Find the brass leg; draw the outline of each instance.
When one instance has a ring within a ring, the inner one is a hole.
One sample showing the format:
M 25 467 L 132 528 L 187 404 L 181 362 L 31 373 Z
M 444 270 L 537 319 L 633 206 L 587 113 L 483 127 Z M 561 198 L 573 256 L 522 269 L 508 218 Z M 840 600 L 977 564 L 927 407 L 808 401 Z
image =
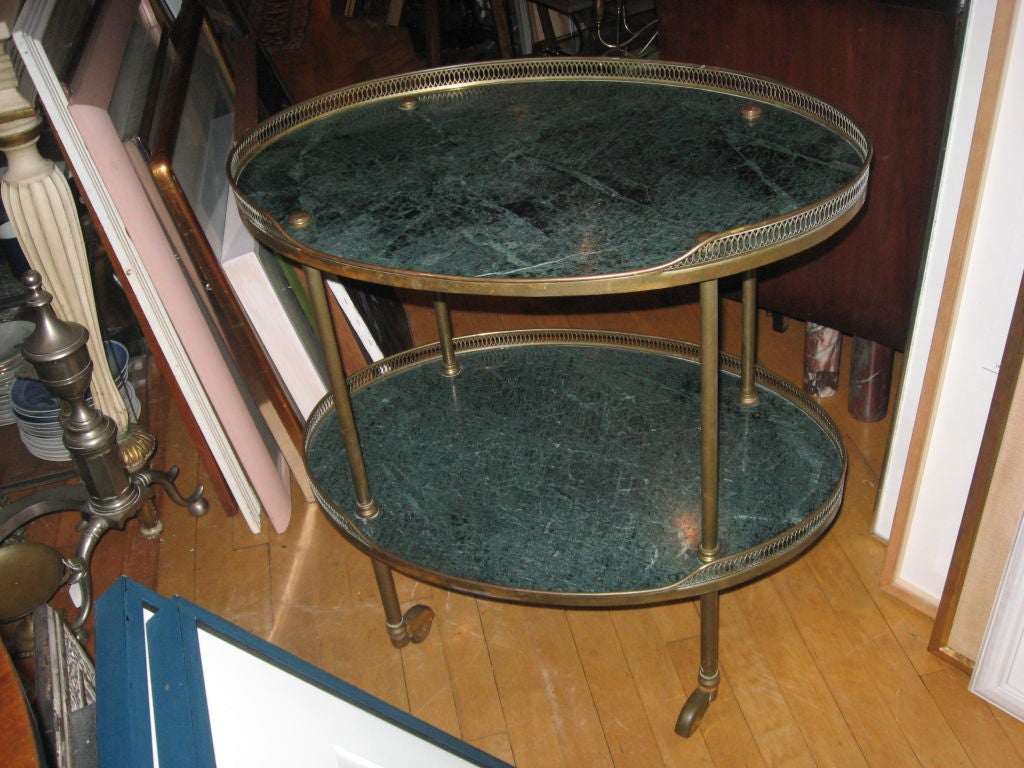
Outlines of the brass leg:
M 434 293 L 434 306 L 442 357 L 442 371 L 443 375 L 451 377 L 458 375 L 461 370 L 454 351 L 453 335 L 449 309 L 447 303 L 441 293 Z
M 700 559 L 707 563 L 718 555 L 718 487 L 719 471 L 718 467 L 719 451 L 719 313 L 718 282 L 713 280 L 700 283 L 701 329 L 701 347 L 700 354 L 701 376 L 701 472 L 702 494 L 702 527 L 700 551 Z
M 719 425 L 718 411 L 719 351 L 719 305 L 717 280 L 700 283 L 701 323 L 701 467 L 702 499 L 700 559 L 705 562 L 713 561 L 719 553 L 718 529 Z M 710 703 L 716 696 L 719 676 L 718 667 L 718 592 L 701 596 L 701 661 L 697 687 L 690 696 L 680 712 L 675 729 L 680 736 L 689 737 L 699 724 Z
M 719 593 L 713 592 L 700 597 L 701 615 L 701 658 L 697 689 L 693 691 L 680 711 L 675 728 L 676 733 L 683 737 L 691 736 L 700 723 L 711 702 L 716 698 L 720 679 L 718 652 L 719 644 Z
M 373 567 L 385 613 L 386 625 L 392 644 L 397 648 L 402 648 L 410 642 L 415 643 L 422 642 L 429 633 L 434 616 L 432 609 L 424 605 L 414 605 L 403 615 L 399 602 L 391 568 L 378 560 L 372 560 Z
M 304 266 L 304 272 L 317 324 L 317 328 L 327 365 L 331 389 L 351 472 L 356 495 L 357 515 L 367 519 L 375 517 L 379 512 L 379 507 L 370 490 L 363 456 L 337 340 L 330 314 L 322 274 L 314 268 Z
M 754 381 L 754 377 L 757 360 L 757 335 L 758 331 L 757 314 L 757 282 L 756 271 L 750 270 L 745 274 L 742 284 L 742 315 L 741 384 L 739 400 L 742 405 L 756 405 L 759 398 Z

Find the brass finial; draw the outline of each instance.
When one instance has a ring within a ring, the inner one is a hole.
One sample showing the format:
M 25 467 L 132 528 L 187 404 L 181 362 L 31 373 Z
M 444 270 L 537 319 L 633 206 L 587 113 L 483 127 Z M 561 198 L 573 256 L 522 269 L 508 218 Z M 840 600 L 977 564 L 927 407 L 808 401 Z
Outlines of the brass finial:
M 130 474 L 139 471 L 147 464 L 154 454 L 157 442 L 155 437 L 135 423 L 129 423 L 123 431 L 117 436 L 117 441 L 122 460 Z

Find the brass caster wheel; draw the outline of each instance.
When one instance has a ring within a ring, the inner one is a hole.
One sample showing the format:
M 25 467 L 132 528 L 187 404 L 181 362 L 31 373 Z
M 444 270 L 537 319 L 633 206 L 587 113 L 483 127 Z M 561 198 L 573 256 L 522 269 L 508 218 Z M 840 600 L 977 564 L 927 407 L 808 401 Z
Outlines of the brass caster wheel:
M 435 615 L 433 610 L 427 606 L 423 605 L 415 605 L 406 612 L 404 618 L 408 630 L 410 642 L 419 643 L 426 639 L 430 631 Z
M 682 708 L 676 722 L 675 731 L 677 735 L 687 738 L 691 736 L 699 726 L 702 719 L 714 697 L 713 692 L 698 687 L 691 694 Z
M 435 614 L 432 609 L 424 605 L 415 605 L 406 611 L 398 625 L 386 624 L 393 647 L 402 648 L 411 643 L 419 643 L 425 640 L 430 631 Z

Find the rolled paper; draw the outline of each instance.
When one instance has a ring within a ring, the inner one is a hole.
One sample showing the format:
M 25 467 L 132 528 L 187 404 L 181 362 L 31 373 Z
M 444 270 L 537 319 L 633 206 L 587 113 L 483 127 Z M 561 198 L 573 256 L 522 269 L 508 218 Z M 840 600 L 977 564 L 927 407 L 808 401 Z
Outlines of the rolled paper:
M 878 343 L 855 337 L 851 364 L 850 387 L 848 410 L 855 419 L 866 422 L 876 422 L 882 420 L 887 412 L 892 374 L 893 350 Z
M 842 336 L 840 332 L 819 324 L 807 323 L 805 335 L 804 391 L 810 395 L 823 398 L 835 395 L 838 389 L 840 361 L 841 357 Z

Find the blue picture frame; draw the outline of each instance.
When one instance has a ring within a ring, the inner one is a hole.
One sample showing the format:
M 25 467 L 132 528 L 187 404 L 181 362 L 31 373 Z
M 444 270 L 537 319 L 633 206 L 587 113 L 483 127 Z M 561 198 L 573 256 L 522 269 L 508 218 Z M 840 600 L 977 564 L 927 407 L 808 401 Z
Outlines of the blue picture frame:
M 266 665 L 271 676 L 281 672 L 315 690 L 315 695 L 344 703 L 360 719 L 368 715 L 395 740 L 407 744 L 401 766 L 427 764 L 427 753 L 436 765 L 477 766 L 481 768 L 512 768 L 506 763 L 336 677 L 180 597 L 163 598 L 123 577 L 97 603 L 97 694 L 102 703 L 97 714 L 100 763 L 105 768 L 153 768 L 154 738 L 159 765 L 180 768 L 213 768 L 218 765 L 207 685 L 209 676 L 204 670 L 204 650 L 210 643 L 243 653 L 247 664 Z M 332 761 L 332 765 L 368 765 L 395 768 L 392 764 L 357 757 L 354 762 Z M 252 739 L 266 738 L 272 724 L 253 723 Z
M 95 655 L 97 699 L 97 734 L 100 765 L 106 768 L 155 768 L 153 733 L 151 725 L 151 701 L 149 681 L 149 667 L 146 635 L 148 618 L 156 615 L 168 606 L 169 600 L 122 576 L 95 603 Z

